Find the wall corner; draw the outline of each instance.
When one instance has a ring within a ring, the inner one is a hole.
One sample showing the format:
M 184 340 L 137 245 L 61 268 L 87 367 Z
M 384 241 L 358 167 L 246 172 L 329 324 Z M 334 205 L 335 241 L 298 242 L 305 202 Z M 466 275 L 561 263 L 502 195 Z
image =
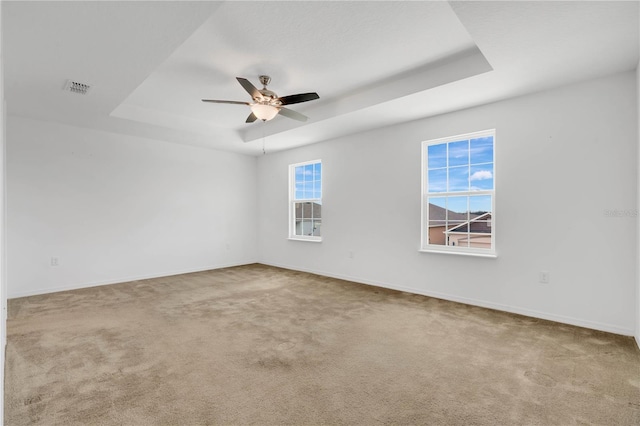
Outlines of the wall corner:
M 635 339 L 639 349 L 640 347 L 640 213 L 637 218 L 636 229 L 636 310 L 635 333 Z M 640 58 L 636 67 L 636 101 L 637 127 L 636 131 L 637 145 L 640 148 Z M 640 210 L 640 149 L 639 150 L 636 169 L 637 187 L 637 198 L 636 200 L 637 206 Z

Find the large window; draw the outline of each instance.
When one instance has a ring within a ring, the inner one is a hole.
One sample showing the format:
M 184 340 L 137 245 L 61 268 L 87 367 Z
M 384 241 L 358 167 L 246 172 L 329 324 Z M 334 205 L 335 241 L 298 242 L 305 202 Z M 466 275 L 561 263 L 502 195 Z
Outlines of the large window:
M 289 165 L 289 238 L 296 239 L 314 241 L 321 241 L 322 211 L 322 165 L 320 160 L 316 160 L 307 162 Z
M 421 247 L 422 251 L 434 251 L 495 256 L 495 159 L 494 154 L 495 130 L 484 131 L 422 142 L 422 226 Z

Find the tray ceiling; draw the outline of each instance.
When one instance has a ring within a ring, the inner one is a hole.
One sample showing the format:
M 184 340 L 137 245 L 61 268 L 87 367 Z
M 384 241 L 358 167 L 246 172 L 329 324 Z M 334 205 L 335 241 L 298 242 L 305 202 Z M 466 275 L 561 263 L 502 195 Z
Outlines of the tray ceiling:
M 395 123 L 409 121 L 616 72 L 635 69 L 639 60 L 638 2 L 262 2 L 2 2 L 5 86 L 8 113 L 37 119 L 255 155 L 261 153 L 263 138 L 272 150 L 285 149 Z M 245 106 L 201 103 L 202 98 L 248 101 L 249 97 L 235 79 L 236 75 L 250 79 L 257 87 L 260 73 L 273 77 L 269 88 L 280 95 L 317 91 L 321 100 L 290 107 L 311 117 L 306 124 L 279 117 L 267 123 L 244 124 L 249 111 Z M 86 96 L 62 90 L 69 79 L 92 86 Z

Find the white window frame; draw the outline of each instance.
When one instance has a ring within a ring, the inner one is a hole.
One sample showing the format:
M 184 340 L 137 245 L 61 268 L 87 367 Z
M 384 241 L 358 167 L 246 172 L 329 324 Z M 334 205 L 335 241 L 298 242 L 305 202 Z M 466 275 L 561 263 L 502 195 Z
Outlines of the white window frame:
M 496 258 L 497 254 L 495 242 L 496 230 L 495 202 L 496 184 L 496 133 L 495 129 L 489 129 L 481 131 L 474 132 L 447 137 L 423 141 L 421 148 L 421 170 L 422 174 L 421 197 L 421 236 L 420 251 L 423 252 L 457 254 Z M 477 138 L 493 136 L 493 190 L 487 190 L 440 192 L 428 192 L 428 146 Z M 491 195 L 491 248 L 467 247 L 454 246 L 434 244 L 429 244 L 429 212 L 428 201 L 429 197 L 443 197 L 472 196 L 474 195 Z
M 320 180 L 320 188 L 321 198 L 313 198 L 295 199 L 295 182 L 296 184 L 295 169 L 298 167 L 317 163 L 322 164 L 322 160 L 318 159 L 289 165 L 289 235 L 287 239 L 299 241 L 322 242 L 322 235 L 318 236 L 302 235 L 296 235 L 296 228 L 295 207 L 296 203 L 307 202 L 322 204 L 323 183 L 324 167 L 322 166 Z M 323 222 L 322 217 L 320 222 Z

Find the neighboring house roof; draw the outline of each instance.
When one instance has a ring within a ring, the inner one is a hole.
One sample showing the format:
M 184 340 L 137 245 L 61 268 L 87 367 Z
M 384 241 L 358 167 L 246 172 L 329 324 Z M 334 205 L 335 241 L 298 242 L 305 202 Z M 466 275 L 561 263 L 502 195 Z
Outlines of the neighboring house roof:
M 472 219 L 464 223 L 449 229 L 444 232 L 447 233 L 465 233 L 469 232 L 474 233 L 491 233 L 492 228 L 489 224 L 492 217 L 491 212 L 487 212 Z
M 446 226 L 447 217 L 449 222 L 453 221 L 457 222 L 464 221 L 465 223 L 469 220 L 469 216 L 465 213 L 459 213 L 448 210 L 441 207 L 433 204 L 429 204 L 429 227 L 433 227 Z M 470 216 L 472 219 L 479 216 L 477 214 L 471 213 Z
M 300 203 L 296 203 L 295 210 L 295 218 L 303 218 L 302 211 L 303 207 L 304 208 L 309 210 L 313 204 L 313 217 L 317 219 L 321 218 L 321 212 L 322 208 L 321 204 L 309 202 L 304 202 Z M 305 212 L 304 218 L 311 218 L 310 212 Z

